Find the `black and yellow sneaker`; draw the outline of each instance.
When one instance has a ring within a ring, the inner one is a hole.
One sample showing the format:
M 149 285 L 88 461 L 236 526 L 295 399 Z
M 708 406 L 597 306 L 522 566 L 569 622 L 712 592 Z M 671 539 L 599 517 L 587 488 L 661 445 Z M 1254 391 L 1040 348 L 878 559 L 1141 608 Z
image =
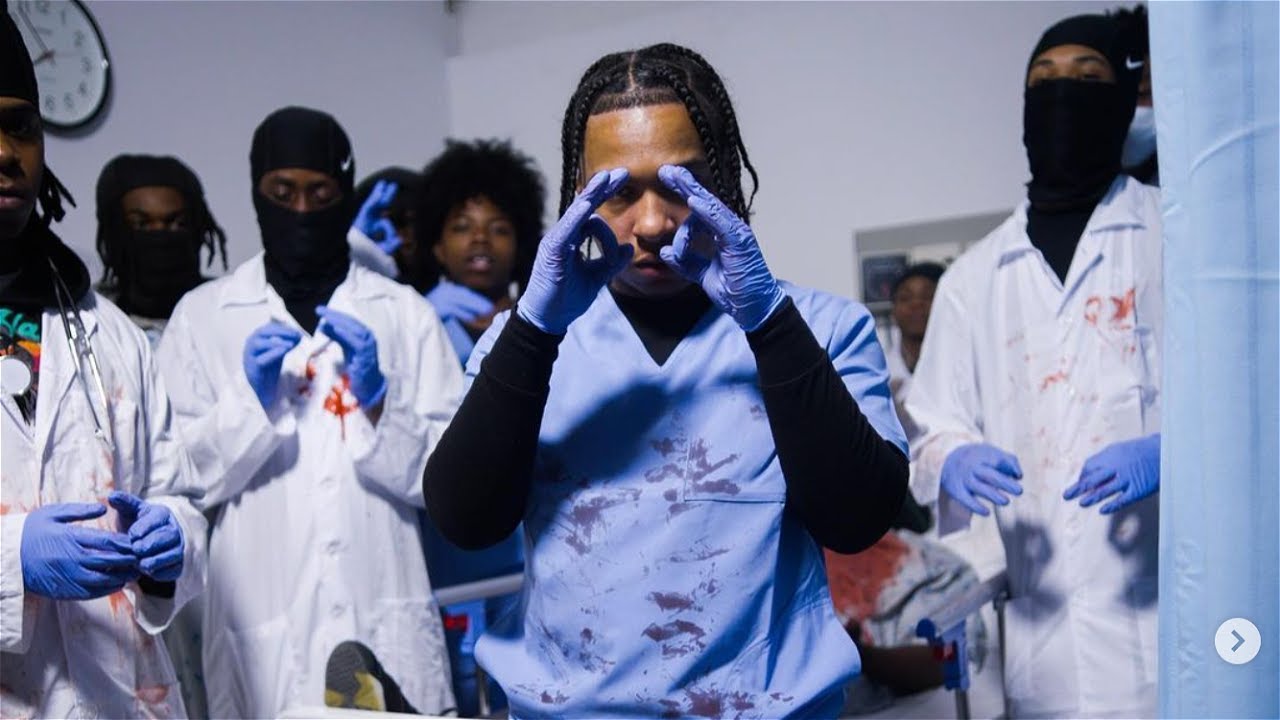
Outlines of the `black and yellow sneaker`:
M 418 714 L 417 710 L 406 700 L 397 684 L 386 672 L 368 647 L 356 641 L 346 641 L 338 645 L 331 654 L 327 664 L 325 678 L 325 705 L 329 707 L 356 709 L 372 711 Z

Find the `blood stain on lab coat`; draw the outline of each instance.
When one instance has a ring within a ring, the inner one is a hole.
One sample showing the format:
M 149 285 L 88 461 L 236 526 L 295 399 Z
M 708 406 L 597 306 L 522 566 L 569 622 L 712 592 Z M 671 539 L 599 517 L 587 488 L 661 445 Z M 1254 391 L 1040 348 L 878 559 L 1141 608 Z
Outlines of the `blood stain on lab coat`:
M 652 592 L 648 595 L 648 599 L 656 604 L 661 610 L 668 611 L 678 611 L 691 609 L 695 607 L 695 601 L 690 595 L 676 592 Z
M 1053 385 L 1059 382 L 1062 382 L 1068 379 L 1067 373 L 1063 371 L 1058 371 L 1046 376 L 1041 380 L 1040 389 L 1043 392 L 1047 390 Z
M 7 515 L 10 511 L 11 506 L 8 504 L 0 503 L 0 515 Z
M 157 686 L 138 688 L 134 695 L 141 701 L 149 705 L 155 705 L 165 701 L 169 693 L 169 686 L 157 685 Z
M 683 448 L 684 442 L 681 438 L 666 437 L 650 441 L 651 447 L 661 455 L 665 459 Z
M 1098 296 L 1091 296 L 1085 301 L 1084 317 L 1085 321 L 1091 325 L 1096 326 L 1102 307 L 1102 299 Z
M 694 507 L 688 503 L 671 503 L 668 508 L 668 520 L 678 515 L 690 510 Z
M 675 502 L 678 500 L 679 494 L 678 490 L 675 488 L 670 488 L 665 490 L 663 494 L 663 498 L 669 502 Z
M 785 703 L 790 702 L 794 699 L 793 696 L 785 695 L 781 692 L 774 692 L 769 695 L 770 698 L 776 701 Z
M 340 378 L 339 382 L 332 387 L 325 399 L 323 406 L 325 410 L 339 419 L 341 428 L 341 437 L 345 442 L 345 417 L 359 407 L 358 402 L 346 403 L 347 392 L 350 388 L 350 377 L 344 373 Z
M 1113 305 L 1113 313 L 1111 319 L 1113 326 L 1128 320 L 1133 313 L 1135 306 L 1136 297 L 1135 288 L 1130 288 L 1122 297 L 1111 297 L 1111 301 Z M 1128 326 L 1117 328 L 1118 329 L 1128 329 Z
M 132 615 L 132 606 L 128 599 L 122 591 L 118 591 L 108 596 L 108 601 L 110 610 L 113 617 L 119 617 L 120 610 L 124 610 L 128 614 Z
M 651 468 L 645 471 L 644 477 L 646 482 L 651 483 L 658 483 L 672 477 L 677 478 L 682 478 L 684 474 L 683 469 L 679 466 L 673 463 L 668 463 L 660 467 Z

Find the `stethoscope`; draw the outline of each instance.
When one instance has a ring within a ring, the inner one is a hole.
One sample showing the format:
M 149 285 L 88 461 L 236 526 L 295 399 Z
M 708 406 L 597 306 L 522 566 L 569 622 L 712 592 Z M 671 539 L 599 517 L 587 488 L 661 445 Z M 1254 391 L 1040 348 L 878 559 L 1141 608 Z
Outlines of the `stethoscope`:
M 54 282 L 55 298 L 57 302 L 69 351 L 76 363 L 76 376 L 94 420 L 94 435 L 113 453 L 115 448 L 110 429 L 110 408 L 101 371 L 73 295 L 65 283 L 53 262 L 49 260 Z M 30 386 L 32 377 L 31 370 L 20 358 L 7 356 L 0 360 L 0 382 L 6 395 L 22 395 Z M 96 391 L 97 403 L 89 385 L 90 376 Z

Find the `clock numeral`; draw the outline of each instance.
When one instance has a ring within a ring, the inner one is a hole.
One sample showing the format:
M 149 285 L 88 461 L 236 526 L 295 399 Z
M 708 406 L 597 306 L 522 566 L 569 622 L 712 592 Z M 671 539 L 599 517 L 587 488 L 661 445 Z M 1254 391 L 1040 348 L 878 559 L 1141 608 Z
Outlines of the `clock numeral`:
M 87 97 L 88 93 L 88 87 L 86 81 L 81 81 L 78 86 L 78 93 L 83 97 Z
M 74 47 L 78 49 L 82 48 L 84 44 L 85 40 L 85 35 L 83 31 L 76 31 L 74 35 Z
M 51 113 L 56 110 L 56 101 L 52 95 L 47 95 L 44 99 L 44 106 L 46 112 Z
M 82 56 L 81 61 L 82 73 L 89 74 L 92 70 L 92 64 L 88 58 Z
M 63 102 L 66 110 L 70 111 L 74 109 L 74 100 L 72 94 L 69 92 L 64 93 Z

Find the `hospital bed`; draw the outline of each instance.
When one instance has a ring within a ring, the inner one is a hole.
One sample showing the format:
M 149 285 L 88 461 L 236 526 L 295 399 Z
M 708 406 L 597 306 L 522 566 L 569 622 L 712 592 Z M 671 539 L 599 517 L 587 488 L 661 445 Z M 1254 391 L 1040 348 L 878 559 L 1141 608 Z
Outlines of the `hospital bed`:
M 917 623 L 916 635 L 926 640 L 934 649 L 935 655 L 944 664 L 944 687 L 954 693 L 955 711 L 959 720 L 969 720 L 972 716 L 970 702 L 971 681 L 968 643 L 966 631 L 967 622 L 989 605 L 993 606 L 996 617 L 1000 657 L 995 669 L 1004 668 L 1005 636 L 1004 607 L 1009 596 L 1006 575 L 1003 571 L 968 590 L 944 611 L 922 619 Z M 1008 699 L 1000 681 L 1001 717 L 1008 717 Z

